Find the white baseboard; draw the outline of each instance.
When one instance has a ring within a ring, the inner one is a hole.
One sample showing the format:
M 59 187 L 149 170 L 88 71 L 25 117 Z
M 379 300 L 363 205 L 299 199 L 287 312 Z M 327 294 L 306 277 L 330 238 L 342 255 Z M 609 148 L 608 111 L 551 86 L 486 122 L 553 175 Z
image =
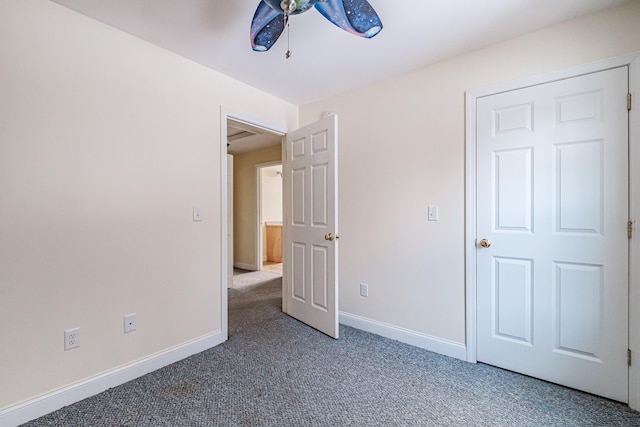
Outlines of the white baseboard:
M 235 262 L 234 265 L 235 268 L 237 268 L 250 271 L 258 271 L 258 267 L 256 265 L 250 264 L 241 263 Z
M 463 344 L 435 337 L 392 325 L 344 312 L 340 312 L 339 319 L 341 324 L 405 343 L 440 354 L 467 361 L 466 346 Z
M 222 331 L 217 331 L 150 356 L 57 390 L 0 411 L 0 426 L 5 427 L 16 426 L 40 417 L 63 407 L 100 393 L 108 389 L 135 379 L 156 370 L 218 345 L 222 343 Z

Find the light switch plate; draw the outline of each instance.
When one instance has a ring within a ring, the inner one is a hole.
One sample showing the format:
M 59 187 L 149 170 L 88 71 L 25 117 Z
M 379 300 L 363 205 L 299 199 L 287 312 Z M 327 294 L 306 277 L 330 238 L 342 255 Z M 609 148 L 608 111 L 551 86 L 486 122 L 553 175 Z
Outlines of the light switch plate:
M 201 210 L 200 207 L 193 207 L 193 222 L 201 222 L 202 220 Z
M 439 210 L 438 206 L 429 206 L 428 209 L 428 220 L 431 221 L 438 221 L 439 219 Z

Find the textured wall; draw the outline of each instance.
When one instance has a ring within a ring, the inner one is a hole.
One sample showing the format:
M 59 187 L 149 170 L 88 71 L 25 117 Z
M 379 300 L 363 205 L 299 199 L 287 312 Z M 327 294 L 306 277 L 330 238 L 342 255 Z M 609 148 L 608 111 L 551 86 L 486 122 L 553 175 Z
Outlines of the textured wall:
M 46 0 L 0 0 L 0 325 L 0 409 L 113 369 L 207 335 L 219 333 L 221 328 L 220 106 L 292 128 L 297 126 L 297 107 Z M 81 327 L 81 348 L 63 351 L 63 330 Z M 138 331 L 123 335 L 123 314 L 137 312 Z M 192 223 L 192 206 L 201 206 L 204 222 Z
M 615 9 L 571 21 L 479 50 L 358 90 L 301 107 L 300 114 L 301 125 L 317 120 L 324 111 L 335 111 L 340 117 L 339 135 L 340 307 L 342 311 L 438 338 L 462 343 L 465 339 L 465 92 L 493 84 L 587 63 L 640 50 L 640 2 L 636 1 Z M 440 206 L 440 222 L 427 222 L 427 205 Z M 359 297 L 359 282 L 369 283 L 369 298 Z

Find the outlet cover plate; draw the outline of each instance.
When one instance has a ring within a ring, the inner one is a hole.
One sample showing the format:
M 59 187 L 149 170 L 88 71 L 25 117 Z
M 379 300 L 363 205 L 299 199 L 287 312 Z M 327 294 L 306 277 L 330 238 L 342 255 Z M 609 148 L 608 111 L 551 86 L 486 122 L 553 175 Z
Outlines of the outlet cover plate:
M 136 313 L 132 313 L 124 316 L 124 333 L 127 333 L 135 331 L 137 327 L 137 320 Z
M 80 327 L 69 329 L 64 331 L 64 347 L 65 351 L 68 350 L 79 347 L 80 345 Z
M 360 295 L 363 297 L 368 297 L 368 284 L 364 283 L 360 283 Z

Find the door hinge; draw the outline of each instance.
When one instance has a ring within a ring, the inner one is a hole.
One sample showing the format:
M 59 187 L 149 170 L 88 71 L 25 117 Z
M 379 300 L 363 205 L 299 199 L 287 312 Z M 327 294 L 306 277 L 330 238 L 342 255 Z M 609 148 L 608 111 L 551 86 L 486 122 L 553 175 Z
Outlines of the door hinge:
M 628 221 L 628 226 L 627 230 L 628 234 L 628 238 L 630 239 L 632 238 L 633 228 L 633 223 L 632 221 Z
M 631 349 L 628 349 L 627 352 L 627 360 L 628 366 L 631 366 L 632 362 L 632 353 Z
M 632 108 L 632 95 L 633 94 L 629 93 L 627 95 L 627 109 L 630 111 Z

